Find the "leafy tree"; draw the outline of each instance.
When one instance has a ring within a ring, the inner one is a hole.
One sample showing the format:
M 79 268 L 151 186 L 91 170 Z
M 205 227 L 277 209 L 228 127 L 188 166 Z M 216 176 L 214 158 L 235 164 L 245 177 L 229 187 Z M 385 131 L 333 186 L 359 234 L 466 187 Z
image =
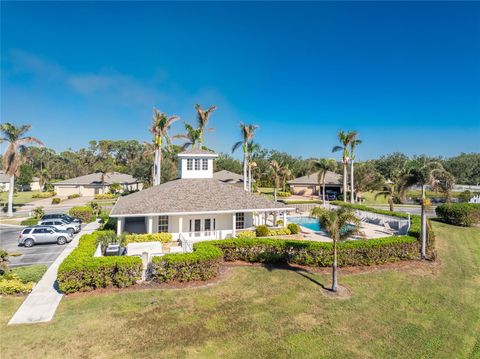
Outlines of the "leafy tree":
M 396 193 L 395 184 L 391 183 L 386 183 L 384 184 L 383 185 L 383 189 L 376 193 L 375 198 L 376 199 L 381 196 L 382 196 L 387 199 L 389 206 L 390 211 L 394 212 L 394 199 L 396 195 Z
M 2 275 L 6 273 L 9 270 L 8 265 L 9 261 L 8 260 L 8 252 L 1 248 L 0 249 L 0 275 Z
M 382 156 L 378 159 L 374 160 L 373 162 L 377 170 L 385 179 L 393 182 L 397 182 L 400 177 L 405 173 L 406 167 L 409 160 L 408 156 L 398 152 L 396 152 L 391 154 Z
M 360 223 L 359 219 L 354 214 L 352 210 L 343 207 L 333 211 L 323 211 L 318 218 L 321 226 L 329 235 L 333 241 L 333 252 L 332 275 L 332 291 L 336 293 L 338 286 L 337 263 L 337 242 L 345 240 L 358 232 L 358 227 Z
M 453 175 L 446 171 L 438 171 L 435 176 L 435 180 L 433 184 L 433 189 L 442 193 L 445 195 L 446 202 L 451 202 L 451 194 L 453 187 L 455 183 L 455 179 Z
M 442 161 L 444 168 L 454 176 L 458 184 L 476 185 L 480 185 L 480 153 L 461 153 L 460 155 L 449 158 Z
M 373 161 L 369 161 L 365 162 L 360 162 L 356 163 L 355 170 L 356 175 L 355 176 L 356 190 L 355 194 L 357 202 L 361 201 L 362 195 L 365 192 L 383 189 L 383 184 L 386 182 L 383 176 L 377 171 Z
M 22 190 L 25 187 L 29 187 L 33 180 L 33 171 L 32 167 L 28 164 L 22 164 L 20 165 L 19 174 L 16 183 Z
M 8 216 L 13 217 L 13 197 L 15 176 L 19 176 L 20 165 L 25 154 L 27 144 L 33 144 L 44 145 L 41 141 L 34 137 L 28 136 L 23 136 L 31 129 L 31 125 L 23 125 L 18 127 L 10 123 L 0 124 L 0 130 L 2 133 L 2 138 L 0 138 L 0 144 L 5 141 L 9 143 L 3 157 L 3 167 L 5 172 L 10 178 L 10 185 L 8 199 Z
M 122 187 L 121 187 L 120 183 L 112 183 L 109 187 L 110 191 L 112 194 L 116 194 L 119 193 Z
M 226 170 L 235 173 L 239 174 L 242 173 L 242 163 L 233 157 L 227 154 L 222 153 L 221 152 L 215 161 L 214 160 L 215 171 Z

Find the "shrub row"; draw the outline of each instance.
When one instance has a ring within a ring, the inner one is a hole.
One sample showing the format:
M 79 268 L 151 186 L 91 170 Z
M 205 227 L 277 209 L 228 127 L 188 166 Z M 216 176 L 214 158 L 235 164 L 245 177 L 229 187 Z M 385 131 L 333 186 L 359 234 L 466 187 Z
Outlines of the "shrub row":
M 0 276 L 0 295 L 22 294 L 26 294 L 32 290 L 34 282 L 25 283 L 15 274 L 9 272 Z
M 153 280 L 157 282 L 180 281 L 207 280 L 213 278 L 218 275 L 220 263 L 223 256 L 222 251 L 217 247 L 212 245 L 211 242 L 202 242 L 194 244 L 194 252 L 181 254 L 170 254 L 160 257 L 153 257 L 149 267 L 149 274 Z
M 39 193 L 34 193 L 32 194 L 32 198 L 49 198 L 54 196 L 57 194 L 54 192 L 37 192 Z
M 289 197 L 291 196 L 291 192 L 285 191 L 278 191 L 277 194 L 278 197 Z
M 72 194 L 67 196 L 68 199 L 72 199 L 81 197 L 81 195 L 79 194 Z
M 480 223 L 480 204 L 466 203 L 448 203 L 436 207 L 436 214 L 448 223 L 461 226 L 471 226 Z
M 249 230 L 245 230 L 243 231 L 237 232 L 236 237 L 239 238 L 256 238 L 256 232 L 254 231 Z
M 119 287 L 126 287 L 134 284 L 136 281 L 141 279 L 142 267 L 142 263 L 140 258 L 132 256 L 92 257 L 97 247 L 97 237 L 106 233 L 103 231 L 98 231 L 91 234 L 83 235 L 80 239 L 78 247 L 63 261 L 59 268 L 57 278 L 59 284 L 59 288 L 66 293 L 71 293 L 79 291 L 88 291 L 98 288 L 114 286 Z
M 37 224 L 39 220 L 33 217 L 32 217 L 22 221 L 21 222 L 20 224 L 23 226 L 33 226 Z
M 265 225 L 261 225 L 256 227 L 256 236 L 258 237 L 277 236 L 286 235 L 290 235 L 291 233 L 290 229 L 288 228 L 271 229 L 269 228 Z
M 91 207 L 87 206 L 74 206 L 76 207 L 72 207 L 69 211 L 69 215 L 73 217 L 77 217 L 79 218 L 84 222 L 91 222 L 95 220 L 95 217 L 93 213 L 93 209 Z
M 388 210 L 385 210 L 369 207 L 365 205 L 357 204 L 346 203 L 342 201 L 331 201 L 330 204 L 340 206 L 366 211 L 379 214 L 398 217 L 403 218 L 408 218 L 408 214 L 407 213 L 399 212 L 392 212 Z
M 332 265 L 332 243 L 291 240 L 267 239 L 248 239 L 241 238 L 209 242 L 222 249 L 224 261 L 235 261 L 239 260 L 249 262 L 274 263 L 292 263 L 310 266 L 324 267 Z M 384 238 L 343 242 L 337 243 L 338 265 L 343 266 L 372 265 L 418 258 L 419 252 L 417 240 L 409 236 L 395 236 Z
M 105 194 L 96 194 L 94 197 L 94 199 L 101 200 L 110 199 L 114 199 L 118 197 L 120 195 L 116 194 L 109 193 Z
M 137 242 L 148 242 L 157 241 L 165 243 L 168 242 L 172 241 L 172 234 L 170 233 L 155 233 L 151 234 L 128 234 L 125 236 L 125 240 L 124 244 L 132 243 Z

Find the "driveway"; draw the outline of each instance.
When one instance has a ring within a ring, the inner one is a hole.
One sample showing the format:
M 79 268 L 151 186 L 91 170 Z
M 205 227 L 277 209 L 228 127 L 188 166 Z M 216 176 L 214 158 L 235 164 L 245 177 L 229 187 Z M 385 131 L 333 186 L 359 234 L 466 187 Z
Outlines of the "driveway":
M 0 248 L 4 249 L 8 252 L 13 252 L 20 253 L 23 255 L 9 257 L 9 266 L 12 267 L 24 266 L 34 264 L 45 264 L 50 266 L 64 249 L 65 247 L 54 243 L 50 244 L 38 244 L 30 248 L 26 248 L 22 246 L 18 246 L 18 237 L 23 227 L 15 226 L 10 226 L 0 225 Z
M 59 204 L 53 205 L 51 204 L 52 198 L 39 199 L 32 202 L 27 203 L 21 207 L 18 207 L 15 213 L 17 215 L 25 214 L 24 215 L 29 217 L 29 213 L 38 207 L 42 207 L 46 213 L 66 213 L 71 208 L 75 206 L 83 206 L 92 201 L 94 197 L 90 196 L 83 196 L 76 198 L 70 199 L 66 199 L 66 197 L 60 197 L 63 201 Z M 3 216 L 7 216 L 4 213 Z

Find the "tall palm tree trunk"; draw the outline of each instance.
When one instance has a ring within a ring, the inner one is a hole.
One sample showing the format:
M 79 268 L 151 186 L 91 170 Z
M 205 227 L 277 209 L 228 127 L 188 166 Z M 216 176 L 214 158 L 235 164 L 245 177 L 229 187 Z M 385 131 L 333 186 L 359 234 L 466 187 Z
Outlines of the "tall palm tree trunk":
M 243 186 L 245 191 L 247 191 L 247 184 L 248 180 L 247 175 L 247 151 L 245 146 L 244 148 L 243 165 Z
M 8 211 L 7 213 L 8 217 L 12 217 L 13 215 L 13 204 L 14 186 L 14 175 L 10 176 L 10 183 L 8 199 Z
M 332 267 L 332 286 L 331 290 L 334 292 L 338 291 L 337 290 L 338 284 L 337 265 L 337 242 L 334 238 L 333 241 L 333 249 L 334 255 Z
M 277 186 L 275 182 L 274 184 L 274 200 L 276 203 L 277 199 Z
M 157 183 L 158 185 L 161 184 L 161 170 L 162 154 L 162 150 L 161 146 L 158 150 L 158 166 L 157 179 Z
M 426 191 L 425 184 L 422 184 L 421 187 L 422 200 L 425 200 L 426 196 Z
M 326 188 L 325 177 L 323 178 L 322 189 L 323 205 L 325 208 L 326 206 Z
M 251 167 L 249 164 L 248 169 L 248 188 L 249 192 L 252 192 L 252 176 Z
M 347 164 L 345 159 L 343 162 L 343 200 L 346 204 L 347 200 Z
M 153 181 L 153 185 L 158 185 L 159 183 L 158 178 L 159 178 L 158 174 L 159 172 L 159 150 L 157 147 L 154 152 L 154 168 Z
M 353 204 L 354 204 L 354 167 L 353 158 L 350 163 L 351 164 L 350 169 L 350 180 L 351 184 L 350 193 L 350 203 Z

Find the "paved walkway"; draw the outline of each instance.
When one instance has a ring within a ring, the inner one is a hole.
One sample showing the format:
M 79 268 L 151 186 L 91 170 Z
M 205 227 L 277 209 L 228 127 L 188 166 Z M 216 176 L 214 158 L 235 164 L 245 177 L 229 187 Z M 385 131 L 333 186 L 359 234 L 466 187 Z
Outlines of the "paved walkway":
M 99 228 L 99 222 L 93 222 L 86 225 L 67 246 L 64 250 L 52 264 L 39 282 L 34 288 L 11 319 L 8 324 L 30 324 L 51 321 L 63 296 L 63 295 L 58 289 L 56 280 L 58 268 L 65 258 L 77 247 L 80 237 L 84 234 L 90 233 Z

